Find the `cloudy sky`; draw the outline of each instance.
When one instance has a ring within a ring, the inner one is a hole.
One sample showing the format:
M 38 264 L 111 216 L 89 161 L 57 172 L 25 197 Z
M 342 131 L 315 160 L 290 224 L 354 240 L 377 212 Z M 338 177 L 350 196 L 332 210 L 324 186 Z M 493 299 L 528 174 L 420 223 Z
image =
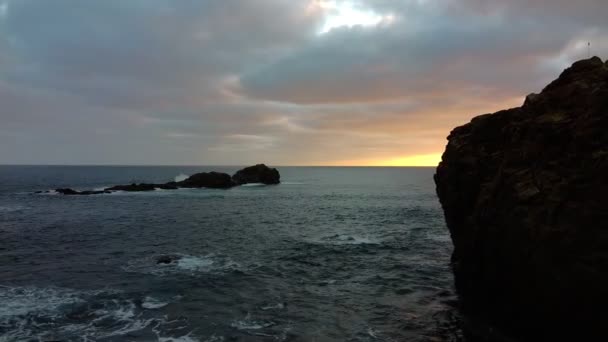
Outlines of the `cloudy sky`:
M 608 58 L 608 0 L 241 0 L 0 0 L 0 164 L 152 164 L 239 165 L 261 162 L 277 165 L 428 165 L 437 163 L 450 130 L 480 114 L 520 105 L 527 93 L 539 91 L 571 62 L 587 57 L 587 42 L 591 40 L 593 54 Z

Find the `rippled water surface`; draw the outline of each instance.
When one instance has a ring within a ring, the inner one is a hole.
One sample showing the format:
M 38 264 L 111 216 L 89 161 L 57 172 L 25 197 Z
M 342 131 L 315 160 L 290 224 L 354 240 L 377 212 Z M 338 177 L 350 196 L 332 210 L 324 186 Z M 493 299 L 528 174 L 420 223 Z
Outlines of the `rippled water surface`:
M 283 183 L 276 186 L 251 185 L 225 190 L 196 189 L 83 196 L 36 194 L 32 191 L 64 187 L 91 189 L 136 181 L 164 182 L 202 171 L 214 170 L 233 173 L 238 167 L 54 167 L 0 166 L 0 341 L 42 340 L 87 341 L 454 341 L 458 339 L 449 258 L 452 246 L 434 190 L 432 168 L 279 168 Z M 170 264 L 156 264 L 156 259 L 167 254 L 179 260 Z

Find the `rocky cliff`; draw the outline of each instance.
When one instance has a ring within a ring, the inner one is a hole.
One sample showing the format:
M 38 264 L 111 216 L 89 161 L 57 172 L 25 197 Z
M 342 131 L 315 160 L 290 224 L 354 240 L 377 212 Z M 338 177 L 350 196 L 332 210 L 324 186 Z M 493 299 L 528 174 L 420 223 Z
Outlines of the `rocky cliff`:
M 435 176 L 437 190 L 454 245 L 453 268 L 468 331 L 479 339 L 501 340 L 506 336 L 525 341 L 572 340 L 608 340 L 608 64 L 595 57 L 575 63 L 540 93 L 528 96 L 523 106 L 477 117 L 467 124 L 453 130 L 448 138 L 448 144 Z

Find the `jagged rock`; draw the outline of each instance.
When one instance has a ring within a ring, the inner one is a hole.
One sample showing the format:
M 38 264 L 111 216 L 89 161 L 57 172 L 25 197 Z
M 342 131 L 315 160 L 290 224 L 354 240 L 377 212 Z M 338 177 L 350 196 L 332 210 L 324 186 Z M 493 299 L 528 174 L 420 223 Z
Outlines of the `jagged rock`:
M 249 183 L 277 184 L 281 181 L 279 173 L 276 169 L 272 169 L 263 164 L 259 164 L 238 171 L 233 177 L 225 173 L 211 172 L 197 173 L 180 182 L 170 182 L 162 184 L 140 183 L 134 183 L 126 185 L 118 185 L 110 187 L 100 191 L 90 190 L 81 192 L 68 188 L 64 188 L 56 189 L 57 192 L 66 195 L 86 195 L 108 193 L 116 191 L 138 192 L 145 191 L 152 191 L 156 189 L 171 190 L 182 188 L 212 188 L 227 189 L 239 185 Z M 41 190 L 34 193 L 43 193 Z
M 170 182 L 168 183 L 155 185 L 157 186 L 157 188 L 165 190 L 173 190 L 178 189 L 177 183 L 175 182 Z
M 154 190 L 159 186 L 155 184 L 141 183 L 140 184 L 132 183 L 133 184 L 125 185 L 117 185 L 109 188 L 103 189 L 106 191 L 124 191 L 131 192 L 152 191 Z
M 198 173 L 191 176 L 185 180 L 177 183 L 178 187 L 193 188 L 229 188 L 235 186 L 229 174 L 224 173 L 214 172 L 203 173 Z
M 280 184 L 280 175 L 278 171 L 274 168 L 270 168 L 263 164 L 258 164 L 254 166 L 247 167 L 238 171 L 233 175 L 232 179 L 236 185 L 240 185 L 249 183 Z
M 522 107 L 480 116 L 451 132 L 448 145 L 435 175 L 437 190 L 455 248 L 452 259 L 456 285 L 470 333 L 495 341 L 498 330 L 525 341 L 607 340 L 608 308 L 608 202 L 605 197 L 608 191 L 608 65 L 596 57 L 575 63 L 539 94 L 528 98 Z
M 79 193 L 79 192 L 74 190 L 70 188 L 59 188 L 55 190 L 58 193 L 66 195 L 78 195 Z

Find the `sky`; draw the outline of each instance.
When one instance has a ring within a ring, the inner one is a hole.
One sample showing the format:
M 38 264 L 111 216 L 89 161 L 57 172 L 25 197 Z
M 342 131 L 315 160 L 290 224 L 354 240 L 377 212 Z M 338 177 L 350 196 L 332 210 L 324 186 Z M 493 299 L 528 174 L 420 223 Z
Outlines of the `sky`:
M 451 130 L 478 115 L 521 105 L 526 94 L 538 92 L 572 62 L 589 56 L 587 42 L 591 42 L 591 54 L 608 58 L 608 0 L 141 0 L 0 0 L 0 164 L 232 165 L 243 165 L 262 162 L 272 165 L 436 166 Z

